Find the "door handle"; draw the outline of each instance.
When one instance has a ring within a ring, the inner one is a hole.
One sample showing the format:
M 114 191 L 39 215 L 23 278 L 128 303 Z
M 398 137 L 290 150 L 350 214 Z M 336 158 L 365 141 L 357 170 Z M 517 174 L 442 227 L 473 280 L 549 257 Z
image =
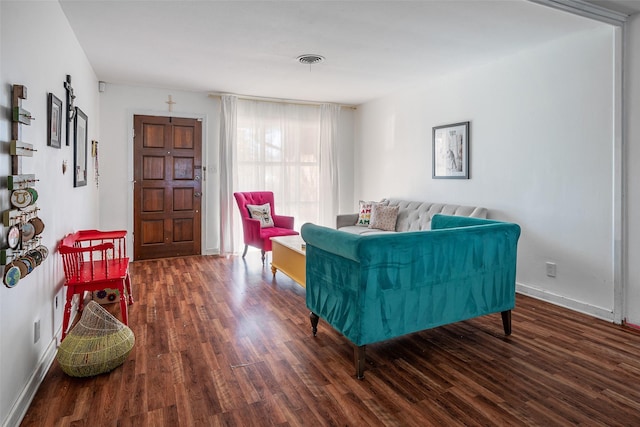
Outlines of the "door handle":
M 202 196 L 202 193 L 200 192 L 196 192 L 193 194 L 195 195 L 193 196 L 198 198 Z

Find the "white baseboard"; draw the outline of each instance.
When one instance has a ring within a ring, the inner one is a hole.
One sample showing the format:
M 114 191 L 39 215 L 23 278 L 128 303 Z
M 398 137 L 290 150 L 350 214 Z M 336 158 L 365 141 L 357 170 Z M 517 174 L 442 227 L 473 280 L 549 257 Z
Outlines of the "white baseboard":
M 52 339 L 33 373 L 25 385 L 25 386 L 3 423 L 3 427 L 16 427 L 20 425 L 40 385 L 44 379 L 55 358 L 57 352 L 58 336 L 57 334 Z
M 603 308 L 595 306 L 579 301 L 574 300 L 560 295 L 555 294 L 545 290 L 536 288 L 524 284 L 516 283 L 516 292 L 560 306 L 604 320 L 614 322 L 613 311 Z

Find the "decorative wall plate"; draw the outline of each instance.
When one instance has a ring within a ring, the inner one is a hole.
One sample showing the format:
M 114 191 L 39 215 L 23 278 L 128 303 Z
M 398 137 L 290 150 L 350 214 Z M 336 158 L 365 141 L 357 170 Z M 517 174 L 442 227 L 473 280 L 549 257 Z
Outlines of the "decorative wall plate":
M 42 254 L 43 260 L 47 258 L 49 253 L 49 251 L 47 247 L 43 245 L 39 245 L 36 249 L 38 251 Z
M 11 198 L 11 204 L 15 207 L 20 208 L 24 208 L 28 206 L 32 203 L 32 194 L 28 190 L 22 189 L 17 189 L 12 191 Z
M 23 242 L 27 242 L 35 237 L 35 227 L 30 222 L 26 222 L 22 224 L 22 236 Z
M 45 227 L 44 222 L 38 217 L 34 217 L 29 221 L 33 226 L 35 230 L 35 234 L 36 236 L 41 234 Z
M 14 225 L 9 228 L 9 230 L 7 236 L 7 242 L 10 248 L 15 250 L 18 246 L 20 242 L 20 231 L 18 227 L 19 226 Z
M 34 249 L 27 252 L 27 255 L 32 258 L 34 259 L 36 267 L 37 266 L 38 266 L 42 263 L 43 259 L 43 257 L 40 251 Z
M 21 278 L 26 276 L 29 272 L 29 267 L 28 269 L 27 263 L 23 262 L 21 259 L 17 259 L 12 262 L 12 264 L 19 268 L 21 274 Z
M 31 194 L 32 198 L 32 200 L 30 204 L 34 204 L 37 201 L 38 197 L 38 193 L 36 189 L 34 188 L 27 188 L 26 190 Z
M 16 286 L 20 279 L 21 275 L 20 269 L 11 263 L 5 266 L 4 276 L 3 280 L 5 285 L 10 288 Z
M 25 255 L 24 255 L 19 258 L 19 261 L 23 262 L 27 267 L 27 274 L 31 273 L 36 266 L 36 263 L 34 259 L 29 256 Z

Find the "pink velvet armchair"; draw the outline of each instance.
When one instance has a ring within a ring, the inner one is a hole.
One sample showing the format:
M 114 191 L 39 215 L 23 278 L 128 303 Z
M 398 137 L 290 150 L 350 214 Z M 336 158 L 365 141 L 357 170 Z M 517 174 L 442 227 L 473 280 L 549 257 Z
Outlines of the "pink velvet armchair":
M 239 208 L 243 226 L 243 231 L 245 247 L 242 256 L 244 259 L 249 245 L 260 249 L 262 253 L 262 258 L 263 264 L 265 259 L 265 253 L 272 250 L 272 246 L 271 237 L 291 235 L 295 235 L 300 234 L 293 229 L 294 225 L 294 217 L 280 215 L 276 215 L 274 207 L 274 197 L 273 192 L 267 191 L 259 191 L 255 192 L 239 192 L 233 193 Z M 250 214 L 247 205 L 262 205 L 268 203 L 270 206 L 270 210 L 273 223 L 273 227 L 262 227 L 260 219 L 253 219 Z

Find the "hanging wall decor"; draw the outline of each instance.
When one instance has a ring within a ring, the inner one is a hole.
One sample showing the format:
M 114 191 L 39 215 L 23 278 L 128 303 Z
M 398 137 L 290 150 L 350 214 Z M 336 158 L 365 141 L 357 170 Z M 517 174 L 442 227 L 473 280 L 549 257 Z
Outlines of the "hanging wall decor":
M 470 122 L 462 122 L 454 124 L 433 127 L 432 153 L 433 171 L 432 178 L 446 178 L 469 179 L 469 126 Z
M 61 139 L 62 131 L 61 127 L 62 123 L 62 101 L 56 97 L 53 93 L 48 93 L 48 132 L 47 145 L 56 148 L 61 148 Z
M 40 210 L 37 205 L 38 193 L 35 186 L 38 181 L 35 174 L 24 173 L 22 166 L 22 159 L 33 157 L 37 151 L 32 144 L 21 141 L 21 127 L 30 125 L 34 119 L 28 111 L 23 108 L 22 101 L 27 99 L 27 88 L 22 85 L 12 85 L 12 107 L 11 140 L 8 151 L 11 158 L 11 175 L 6 176 L 6 188 L 9 192 L 10 209 L 2 212 L 2 224 L 6 233 L 6 243 L 0 244 L 0 264 L 4 265 L 4 272 L 3 283 L 10 288 L 14 287 L 23 279 L 42 263 L 48 253 L 48 249 L 42 245 L 42 238 L 41 234 L 44 230 L 44 222 L 40 216 Z M 59 109 L 59 117 L 63 111 Z
M 92 143 L 91 148 L 91 157 L 93 158 L 94 162 L 94 167 L 95 179 L 96 187 L 100 186 L 99 185 L 99 171 L 98 150 L 98 141 L 96 140 L 92 140 L 91 143 Z
M 73 122 L 75 113 L 74 104 L 75 95 L 73 87 L 71 85 L 71 76 L 67 75 L 64 83 L 64 87 L 67 93 L 66 98 L 67 103 L 66 114 L 66 130 L 67 128 L 66 137 L 66 145 L 69 146 L 70 145 L 71 131 L 71 123 Z

